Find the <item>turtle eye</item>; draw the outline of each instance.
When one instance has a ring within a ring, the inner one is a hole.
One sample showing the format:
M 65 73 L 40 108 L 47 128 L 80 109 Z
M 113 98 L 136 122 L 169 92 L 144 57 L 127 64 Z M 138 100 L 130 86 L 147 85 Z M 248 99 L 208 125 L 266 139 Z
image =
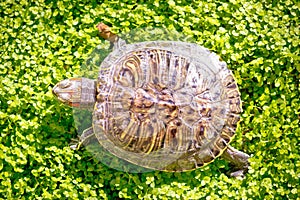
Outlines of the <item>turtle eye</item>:
M 72 83 L 68 80 L 64 80 L 62 81 L 61 81 L 59 85 L 61 89 L 63 89 L 68 88 L 71 84 Z

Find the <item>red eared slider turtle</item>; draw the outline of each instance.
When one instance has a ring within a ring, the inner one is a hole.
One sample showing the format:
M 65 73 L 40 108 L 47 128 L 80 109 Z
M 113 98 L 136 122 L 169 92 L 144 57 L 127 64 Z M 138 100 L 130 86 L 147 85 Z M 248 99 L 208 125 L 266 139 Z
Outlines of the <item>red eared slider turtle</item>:
M 152 41 L 127 44 L 109 31 L 109 27 L 101 23 L 97 26 L 101 36 L 114 44 L 114 49 L 101 64 L 97 80 L 92 80 L 85 78 L 73 78 L 61 81 L 53 88 L 53 92 L 59 100 L 70 106 L 89 108 L 93 107 L 93 125 L 81 135 L 81 143 L 92 135 L 96 137 L 97 143 L 112 154 L 131 163 L 147 168 L 165 171 L 184 171 L 196 169 L 209 163 L 221 155 L 232 163 L 237 171 L 231 175 L 242 175 L 248 168 L 248 155 L 229 146 L 234 134 L 242 111 L 240 95 L 237 85 L 232 73 L 216 54 L 201 46 L 191 43 L 175 41 Z

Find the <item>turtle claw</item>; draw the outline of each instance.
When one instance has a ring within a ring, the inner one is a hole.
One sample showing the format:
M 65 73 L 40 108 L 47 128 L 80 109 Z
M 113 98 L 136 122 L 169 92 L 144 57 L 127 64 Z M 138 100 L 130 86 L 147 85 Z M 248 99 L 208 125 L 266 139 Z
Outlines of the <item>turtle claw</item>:
M 80 149 L 81 148 L 81 144 L 83 143 L 79 142 L 77 143 L 72 144 L 71 142 L 70 146 L 70 150 L 71 149 L 75 151 Z
M 231 173 L 230 171 L 230 176 L 233 177 L 240 178 L 244 178 L 244 174 L 248 171 L 249 163 L 248 159 L 251 157 L 249 155 L 234 148 L 230 146 L 228 146 L 228 147 L 224 152 L 222 155 L 222 157 L 226 160 L 230 162 L 233 167 L 233 171 Z
M 230 173 L 230 176 L 233 177 L 240 179 L 244 179 L 245 177 L 245 170 L 241 169 Z
M 79 149 L 81 145 L 80 146 L 81 141 L 80 143 L 80 138 L 76 138 L 78 139 L 71 139 L 71 141 L 70 146 L 69 144 L 70 149 L 74 150 L 74 151 Z
M 76 144 L 72 145 L 70 145 L 70 148 L 75 151 L 76 149 L 77 151 L 78 145 Z
M 83 131 L 82 135 L 78 136 L 78 138 L 76 139 L 70 139 L 72 140 L 70 144 L 70 148 L 73 150 L 78 150 L 81 148 L 82 144 L 86 145 L 84 144 L 91 142 L 89 141 L 94 135 L 92 126 L 91 128 L 89 128 L 84 131 Z

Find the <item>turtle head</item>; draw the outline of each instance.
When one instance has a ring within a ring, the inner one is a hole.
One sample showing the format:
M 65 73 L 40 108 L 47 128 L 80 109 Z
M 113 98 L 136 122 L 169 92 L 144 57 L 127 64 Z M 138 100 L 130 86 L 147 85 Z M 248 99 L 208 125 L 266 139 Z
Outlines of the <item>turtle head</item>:
M 95 104 L 96 92 L 96 85 L 95 81 L 90 79 L 84 78 L 72 78 L 61 81 L 55 85 L 52 91 L 55 96 L 63 103 L 70 106 L 80 108 L 90 108 Z

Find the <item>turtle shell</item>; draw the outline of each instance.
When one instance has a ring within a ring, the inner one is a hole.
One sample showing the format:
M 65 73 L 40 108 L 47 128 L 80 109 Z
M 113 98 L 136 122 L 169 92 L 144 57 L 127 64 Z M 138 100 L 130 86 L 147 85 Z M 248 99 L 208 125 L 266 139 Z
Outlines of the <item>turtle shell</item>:
M 94 108 L 93 119 L 93 127 L 95 135 L 100 145 L 114 155 L 131 163 L 147 168 L 168 171 L 183 171 L 195 169 L 213 161 L 226 149 L 234 135 L 241 111 L 241 104 L 240 95 L 232 73 L 227 67 L 225 62 L 221 61 L 216 54 L 201 46 L 192 43 L 168 41 L 156 41 L 124 45 L 120 48 L 114 50 L 101 64 L 97 84 L 97 101 Z

